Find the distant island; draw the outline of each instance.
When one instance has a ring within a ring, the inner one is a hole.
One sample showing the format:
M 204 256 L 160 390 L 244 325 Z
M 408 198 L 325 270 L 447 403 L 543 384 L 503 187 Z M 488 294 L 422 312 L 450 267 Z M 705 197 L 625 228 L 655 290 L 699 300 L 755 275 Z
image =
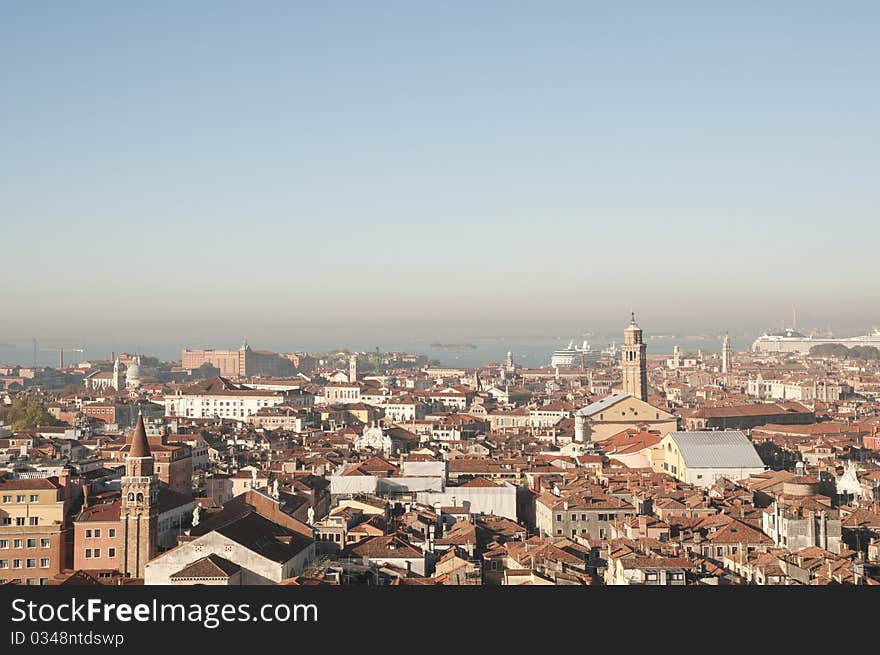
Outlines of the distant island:
M 473 344 L 445 344 L 438 342 L 434 342 L 430 344 L 430 348 L 436 349 L 459 350 L 471 349 L 475 349 L 478 347 Z

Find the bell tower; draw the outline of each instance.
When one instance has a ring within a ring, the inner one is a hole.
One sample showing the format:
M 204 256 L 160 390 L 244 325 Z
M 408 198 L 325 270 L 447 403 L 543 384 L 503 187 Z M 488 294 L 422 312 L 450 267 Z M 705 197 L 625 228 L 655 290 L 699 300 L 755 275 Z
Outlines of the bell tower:
M 121 480 L 121 488 L 120 527 L 122 531 L 123 549 L 120 565 L 121 572 L 126 576 L 134 578 L 143 578 L 145 564 L 156 555 L 158 548 L 157 544 L 158 528 L 157 524 L 159 483 L 154 471 L 154 459 L 151 454 L 142 415 L 139 415 L 125 464 L 126 471 Z
M 349 383 L 353 384 L 357 382 L 358 378 L 358 362 L 356 353 L 349 356 Z
M 121 372 L 121 365 L 119 357 L 115 357 L 111 386 L 118 391 L 124 389 L 125 385 L 123 380 L 123 376 Z
M 732 372 L 732 348 L 729 334 L 725 334 L 723 339 L 722 362 L 722 373 L 728 375 Z
M 643 340 L 643 335 L 642 331 L 635 322 L 634 313 L 632 313 L 630 325 L 624 330 L 624 341 L 621 351 L 621 362 L 623 377 L 623 392 L 647 402 L 647 379 L 646 346 Z

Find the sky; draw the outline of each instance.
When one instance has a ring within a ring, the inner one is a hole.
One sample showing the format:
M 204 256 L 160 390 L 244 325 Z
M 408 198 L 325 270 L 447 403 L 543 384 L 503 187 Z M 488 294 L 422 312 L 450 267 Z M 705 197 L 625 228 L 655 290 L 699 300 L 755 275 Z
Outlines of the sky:
M 778 328 L 796 305 L 800 324 L 858 330 L 880 323 L 878 269 L 880 141 L 878 3 L 874 2 L 346 2 L 60 2 L 10 0 L 0 6 L 0 232 L 6 280 L 0 295 L 0 342 L 48 334 L 202 341 L 285 334 L 304 339 L 404 335 L 538 334 L 620 329 L 634 309 L 645 331 Z

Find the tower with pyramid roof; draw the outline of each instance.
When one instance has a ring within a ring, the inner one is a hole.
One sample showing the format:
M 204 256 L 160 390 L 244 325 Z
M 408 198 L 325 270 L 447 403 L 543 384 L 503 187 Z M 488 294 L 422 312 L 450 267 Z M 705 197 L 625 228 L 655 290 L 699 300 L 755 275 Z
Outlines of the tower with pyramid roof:
M 120 527 L 122 531 L 122 555 L 120 563 L 120 570 L 124 575 L 135 578 L 143 578 L 145 564 L 157 554 L 158 520 L 158 497 L 159 487 L 158 478 L 154 473 L 154 461 L 146 434 L 143 416 L 139 414 L 133 435 L 125 465 L 125 474 L 121 480 L 121 488 Z

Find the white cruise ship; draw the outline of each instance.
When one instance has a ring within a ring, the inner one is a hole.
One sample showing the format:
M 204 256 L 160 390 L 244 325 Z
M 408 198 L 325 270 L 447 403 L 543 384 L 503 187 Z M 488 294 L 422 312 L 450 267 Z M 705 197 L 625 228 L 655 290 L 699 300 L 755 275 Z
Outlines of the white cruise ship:
M 568 368 L 573 368 L 582 367 L 585 363 L 597 361 L 601 353 L 597 350 L 592 348 L 586 340 L 580 346 L 576 346 L 571 340 L 566 348 L 557 350 L 552 353 L 551 362 L 551 367 Z
M 752 348 L 753 352 L 772 353 L 776 352 L 807 353 L 813 346 L 828 344 L 839 344 L 850 348 L 854 346 L 869 346 L 880 347 L 880 330 L 876 329 L 870 334 L 860 336 L 840 338 L 807 336 L 791 328 L 787 328 L 781 331 L 766 333 L 754 341 Z

